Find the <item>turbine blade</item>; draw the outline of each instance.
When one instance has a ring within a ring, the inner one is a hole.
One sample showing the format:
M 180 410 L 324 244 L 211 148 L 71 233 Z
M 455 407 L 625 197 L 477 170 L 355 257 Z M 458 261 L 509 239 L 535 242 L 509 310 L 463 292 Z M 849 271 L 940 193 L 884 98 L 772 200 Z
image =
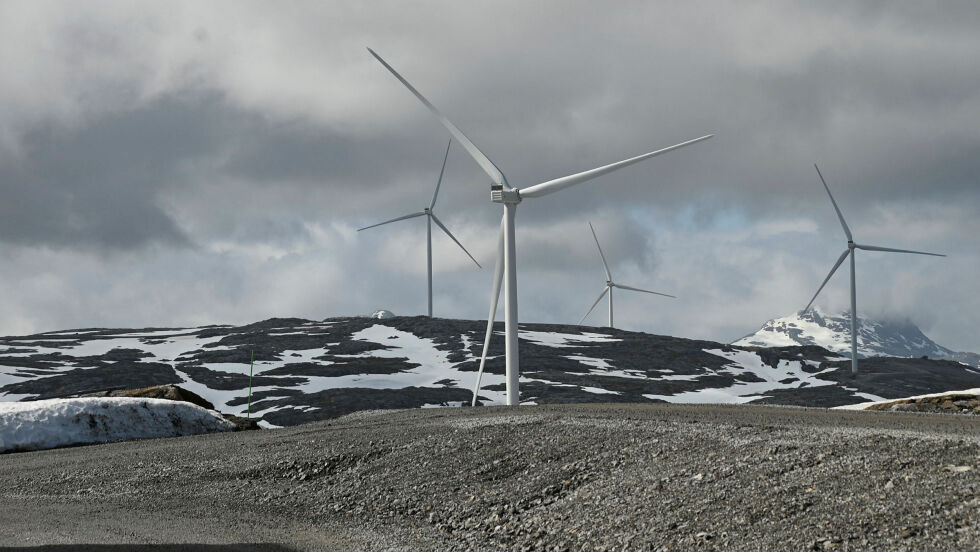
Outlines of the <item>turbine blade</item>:
M 481 359 L 473 394 L 471 406 L 475 407 L 481 385 L 481 382 L 486 360 L 501 288 L 504 264 L 504 232 L 505 218 L 502 218 L 498 241 L 496 264 L 487 325 Z
M 841 255 L 811 300 L 808 304 L 803 310 L 803 313 L 807 311 L 813 303 L 826 284 L 846 258 L 851 251 L 850 249 L 846 249 Z
M 447 147 L 442 166 L 437 183 L 437 184 L 430 206 L 430 211 L 434 208 L 442 181 L 448 158 L 449 151 L 451 146 L 452 140 L 450 139 Z
M 843 229 L 848 240 L 853 241 L 852 235 L 837 204 L 830 191 L 828 186 L 816 164 L 813 164 L 830 198 L 841 223 Z
M 603 290 L 587 312 L 578 323 L 580 326 L 582 323 L 594 309 L 598 303 L 599 303 L 609 290 L 608 286 L 603 289 Z
M 855 244 L 855 247 L 860 249 L 874 251 L 896 252 L 903 253 L 908 253 L 926 255 L 944 257 L 947 255 L 919 251 L 898 249 L 876 246 Z
M 434 221 L 473 261 L 478 267 L 483 268 L 476 260 L 456 238 L 446 227 L 438 218 L 435 214 L 430 212 L 430 215 Z
M 484 153 L 477 148 L 459 129 L 392 67 L 369 47 L 369 52 L 424 104 L 450 133 L 464 148 L 467 152 L 488 175 L 495 184 L 510 188 L 503 174 Z
M 675 296 L 667 294 L 651 291 L 639 288 L 632 287 L 614 283 L 612 285 L 618 288 L 635 291 L 658 295 L 672 298 L 676 298 Z
M 596 244 L 599 251 L 600 255 L 604 268 L 607 278 L 607 280 L 611 281 L 611 274 L 607 263 L 602 250 L 591 222 L 588 222 L 593 235 Z
M 358 229 L 357 231 L 360 231 L 368 229 L 398 221 L 425 215 L 425 212 L 419 212 L 399 217 L 386 221 Z
M 520 190 L 521 197 L 540 197 L 579 183 L 584 182 L 652 157 L 689 145 L 711 138 L 712 134 L 698 138 L 611 164 L 542 183 Z

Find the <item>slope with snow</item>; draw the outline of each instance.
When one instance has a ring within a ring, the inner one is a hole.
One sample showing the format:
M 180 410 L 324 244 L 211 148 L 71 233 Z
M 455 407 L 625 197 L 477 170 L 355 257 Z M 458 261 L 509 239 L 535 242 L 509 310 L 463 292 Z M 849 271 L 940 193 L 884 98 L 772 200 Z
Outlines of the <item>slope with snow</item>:
M 48 399 L 112 389 L 176 383 L 213 403 L 219 412 L 262 419 L 268 425 L 289 425 L 333 417 L 359 410 L 469 404 L 486 323 L 422 317 L 367 318 L 357 317 L 313 321 L 298 319 L 273 319 L 245 326 L 214 326 L 180 329 L 111 330 L 93 329 L 0 338 L 0 401 Z M 830 406 L 876 398 L 980 386 L 980 373 L 958 364 L 912 359 L 894 367 L 882 365 L 856 381 L 845 379 L 848 363 L 819 347 L 753 350 L 716 343 L 617 330 L 564 325 L 522 324 L 519 334 L 522 358 L 521 399 L 523 403 L 595 402 L 770 402 Z M 491 343 L 480 404 L 502 404 L 505 396 L 502 325 L 498 324 Z

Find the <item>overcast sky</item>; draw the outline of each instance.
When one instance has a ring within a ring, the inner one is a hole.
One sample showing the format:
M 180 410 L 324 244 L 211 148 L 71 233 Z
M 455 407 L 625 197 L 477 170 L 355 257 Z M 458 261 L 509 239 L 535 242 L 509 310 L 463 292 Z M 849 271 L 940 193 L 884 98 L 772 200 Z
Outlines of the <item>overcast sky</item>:
M 521 321 L 576 323 L 604 286 L 605 277 L 586 222 L 593 222 L 617 282 L 679 296 L 677 300 L 617 291 L 617 326 L 662 334 L 727 341 L 755 331 L 765 320 L 803 309 L 847 243 L 812 164 L 819 164 L 859 243 L 948 253 L 949 258 L 858 252 L 858 311 L 863 315 L 911 319 L 942 346 L 980 352 L 980 123 L 980 7 L 974 1 L 952 2 L 665 2 L 84 2 L 0 2 L 0 334 L 100 326 L 168 326 L 250 322 L 274 316 L 325 317 L 367 313 L 383 307 L 403 316 L 425 313 L 425 223 L 422 217 L 358 233 L 356 228 L 422 209 L 430 201 L 449 134 L 364 48 L 372 46 L 457 124 L 519 188 L 711 133 L 717 137 L 555 194 L 522 202 L 517 215 Z M 489 179 L 460 147 L 452 147 L 436 213 L 484 266 L 480 271 L 446 236 L 434 234 L 435 315 L 479 320 L 486 317 L 501 207 L 489 201 Z M 830 282 L 817 303 L 828 311 L 846 307 L 849 282 L 845 265 Z M 586 323 L 605 325 L 603 306 Z

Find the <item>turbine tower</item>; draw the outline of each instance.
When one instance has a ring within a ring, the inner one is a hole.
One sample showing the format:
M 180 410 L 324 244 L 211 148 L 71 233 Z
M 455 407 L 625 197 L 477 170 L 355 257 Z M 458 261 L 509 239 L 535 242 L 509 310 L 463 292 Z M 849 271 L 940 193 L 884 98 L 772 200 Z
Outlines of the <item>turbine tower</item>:
M 520 190 L 511 186 L 496 165 L 480 150 L 450 121 L 417 90 L 374 51 L 368 48 L 369 52 L 426 106 L 439 121 L 491 179 L 491 201 L 504 205 L 504 211 L 498 243 L 498 252 L 490 310 L 482 357 L 477 379 L 477 391 L 485 362 L 499 295 L 501 283 L 505 282 L 505 331 L 506 405 L 519 405 L 519 389 L 518 315 L 515 225 L 516 208 L 523 199 L 542 197 L 573 185 L 581 183 L 652 157 L 710 138 L 713 135 L 708 135 L 607 165 L 531 186 Z
M 422 211 L 409 214 L 376 224 L 358 229 L 360 231 L 407 219 L 423 216 L 427 216 L 427 268 L 428 316 L 433 317 L 432 272 L 432 221 L 445 232 L 471 259 L 478 267 L 483 268 L 439 219 L 434 213 L 434 209 L 444 173 L 452 141 L 450 140 L 446 150 L 434 193 L 430 205 Z
M 588 223 L 598 249 L 605 273 L 607 278 L 605 287 L 598 297 L 586 313 L 578 323 L 580 326 L 604 296 L 608 295 L 608 327 L 614 328 L 613 305 L 613 288 L 617 288 L 628 290 L 641 292 L 673 298 L 677 298 L 675 296 L 623 285 L 613 282 L 609 268 L 591 222 Z
M 857 347 L 856 283 L 855 268 L 855 257 L 857 249 L 872 251 L 897 252 L 944 257 L 947 255 L 926 252 L 889 248 L 877 246 L 858 244 L 854 242 L 852 234 L 816 163 L 814 166 L 822 183 L 828 194 L 847 238 L 847 248 L 841 255 L 811 300 L 803 310 L 804 314 L 810 308 L 820 292 L 846 258 L 850 256 L 851 341 L 851 360 L 852 376 L 856 376 L 858 372 Z

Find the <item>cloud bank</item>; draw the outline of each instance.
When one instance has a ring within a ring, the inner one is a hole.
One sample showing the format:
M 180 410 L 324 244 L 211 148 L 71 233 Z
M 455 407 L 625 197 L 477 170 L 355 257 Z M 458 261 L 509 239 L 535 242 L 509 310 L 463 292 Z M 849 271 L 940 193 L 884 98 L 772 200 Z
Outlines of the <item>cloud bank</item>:
M 446 113 L 520 188 L 713 132 L 717 137 L 543 199 L 525 201 L 517 215 L 522 320 L 575 323 L 602 288 L 604 278 L 586 222 L 593 221 L 618 281 L 679 296 L 677 300 L 618 294 L 617 323 L 623 328 L 726 341 L 751 332 L 764 320 L 803 308 L 846 244 L 812 164 L 819 163 L 859 242 L 948 253 L 945 259 L 860 252 L 858 260 L 859 308 L 864 314 L 910 318 L 943 346 L 980 351 L 978 172 L 980 168 L 980 73 L 972 69 L 980 49 L 980 10 L 971 2 L 946 4 L 941 11 L 911 3 L 716 3 L 709 6 L 665 3 L 426 3 L 94 2 L 82 4 L 0 3 L 0 283 L 6 292 L 0 332 L 16 333 L 90 326 L 130 326 L 241 322 L 277 315 L 319 318 L 389 309 L 402 315 L 425 312 L 424 224 L 420 218 L 357 234 L 355 228 L 427 206 L 447 136 L 435 120 L 364 49 L 371 45 Z M 447 238 L 435 237 L 435 312 L 444 317 L 485 318 L 500 209 L 488 201 L 486 176 L 458 146 L 451 153 L 437 212 L 486 269 L 479 271 Z M 824 290 L 820 304 L 833 309 L 846 305 L 847 277 L 843 271 Z

